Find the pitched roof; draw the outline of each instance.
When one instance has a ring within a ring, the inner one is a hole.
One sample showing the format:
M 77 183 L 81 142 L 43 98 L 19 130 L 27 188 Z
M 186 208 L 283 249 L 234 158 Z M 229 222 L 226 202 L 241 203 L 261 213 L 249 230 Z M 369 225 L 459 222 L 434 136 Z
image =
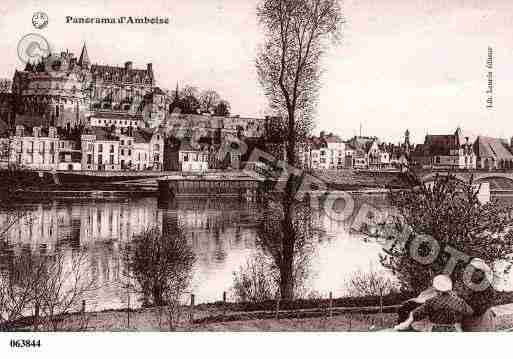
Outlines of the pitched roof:
M 84 44 L 81 53 L 78 63 L 79 66 L 89 65 L 90 63 L 89 57 L 87 51 L 87 49 L 85 43 Z
M 513 160 L 513 155 L 501 139 L 483 136 L 479 136 L 474 144 L 474 149 L 478 157 L 485 158 L 494 158 L 499 160 L 503 159 L 508 160 Z
M 150 142 L 152 138 L 154 133 L 152 130 L 144 129 L 138 129 L 133 132 L 133 135 L 135 143 L 146 143 Z
M 94 126 L 96 127 L 90 127 L 87 132 L 89 133 L 87 134 L 91 134 L 95 135 L 97 140 L 108 141 L 116 141 L 118 137 L 114 134 L 113 135 L 110 131 L 103 127 L 98 127 Z
M 17 114 L 16 113 L 15 120 L 15 126 L 21 125 L 22 126 L 29 129 L 46 123 L 46 119 L 40 116 L 23 115 Z
M 134 82 L 139 83 L 143 83 L 147 77 L 149 84 L 153 75 L 152 72 L 145 69 L 125 69 L 124 67 L 120 67 L 105 65 L 98 65 L 96 64 L 91 66 L 91 72 L 94 78 L 101 78 L 105 80 L 114 81 Z M 137 77 L 138 81 L 135 81 Z

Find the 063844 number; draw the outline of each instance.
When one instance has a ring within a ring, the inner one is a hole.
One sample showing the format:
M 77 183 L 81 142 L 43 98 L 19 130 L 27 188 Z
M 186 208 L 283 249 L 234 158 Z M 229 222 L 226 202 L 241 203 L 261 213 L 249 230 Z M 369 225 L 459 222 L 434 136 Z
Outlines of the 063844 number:
M 41 347 L 41 343 L 40 340 L 32 339 L 11 339 L 10 342 L 10 347 L 15 348 L 37 348 Z

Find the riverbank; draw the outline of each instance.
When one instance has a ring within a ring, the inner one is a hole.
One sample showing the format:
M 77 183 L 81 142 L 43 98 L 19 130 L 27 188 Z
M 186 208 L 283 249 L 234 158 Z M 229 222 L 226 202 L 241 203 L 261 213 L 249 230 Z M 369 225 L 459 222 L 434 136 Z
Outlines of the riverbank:
M 353 327 L 353 322 L 359 322 L 360 328 L 391 322 L 395 317 L 398 306 L 405 300 L 413 296 L 408 293 L 391 293 L 380 300 L 377 296 L 353 297 L 344 297 L 329 299 L 300 299 L 284 301 L 280 301 L 278 306 L 275 300 L 269 300 L 257 302 L 219 302 L 198 304 L 193 306 L 187 306 L 183 305 L 175 309 L 175 314 L 173 318 L 173 330 L 216 330 L 220 328 L 238 327 L 248 323 L 248 328 L 261 326 L 260 320 L 263 326 L 276 327 L 284 326 L 282 320 L 290 324 L 290 329 L 299 328 L 315 330 L 326 320 L 335 321 L 331 326 L 334 330 L 347 330 Z M 55 317 L 53 322 L 56 326 L 58 331 L 119 331 L 134 330 L 151 331 L 170 330 L 168 307 L 150 307 L 133 309 L 117 309 L 79 313 L 72 313 Z M 26 317 L 4 326 L 11 330 L 22 331 L 33 330 L 35 322 L 41 323 L 45 320 L 34 321 L 34 317 Z
M 326 312 L 319 316 L 302 318 L 299 314 L 294 316 L 284 313 L 280 313 L 278 318 L 247 319 L 233 320 L 234 317 L 252 316 L 250 313 L 232 312 L 226 312 L 220 308 L 207 310 L 199 306 L 192 311 L 194 320 L 190 321 L 191 309 L 184 307 L 180 308 L 175 315 L 172 323 L 170 326 L 169 314 L 165 308 L 148 308 L 130 311 L 122 310 L 117 310 L 87 313 L 83 314 L 70 314 L 59 318 L 56 327 L 58 331 L 91 331 L 95 332 L 116 331 L 182 331 L 186 332 L 199 331 L 335 331 L 372 331 L 391 327 L 396 324 L 396 313 L 390 313 L 348 313 L 329 316 Z M 20 331 L 34 331 L 34 326 L 30 324 L 32 318 L 25 318 L 15 330 Z M 39 331 L 44 331 L 47 329 L 40 326 Z M 216 318 L 216 320 L 206 320 L 209 318 Z

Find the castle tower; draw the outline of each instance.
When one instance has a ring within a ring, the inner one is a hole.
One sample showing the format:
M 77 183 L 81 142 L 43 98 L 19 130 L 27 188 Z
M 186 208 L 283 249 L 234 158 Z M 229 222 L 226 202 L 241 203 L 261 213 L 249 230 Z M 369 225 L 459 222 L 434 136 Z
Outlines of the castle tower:
M 87 51 L 86 44 L 84 43 L 78 63 L 79 66 L 83 68 L 89 68 L 90 64 L 90 60 Z

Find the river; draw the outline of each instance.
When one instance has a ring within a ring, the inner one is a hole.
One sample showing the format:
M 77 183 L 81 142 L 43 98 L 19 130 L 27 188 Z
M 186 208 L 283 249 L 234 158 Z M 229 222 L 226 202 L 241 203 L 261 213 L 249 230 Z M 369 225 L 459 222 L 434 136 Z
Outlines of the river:
M 184 229 L 187 242 L 196 256 L 192 272 L 190 292 L 195 294 L 197 304 L 221 300 L 224 291 L 228 292 L 228 299 L 232 299 L 233 273 L 246 264 L 249 259 L 262 250 L 258 245 L 256 226 L 261 210 L 256 203 L 229 199 L 178 199 L 163 205 L 158 203 L 157 198 L 121 198 L 109 200 L 80 200 L 63 198 L 43 201 L 28 201 L 19 205 L 27 215 L 13 224 L 6 234 L 7 243 L 1 250 L 15 255 L 25 249 L 32 251 L 61 251 L 67 257 L 79 250 L 87 252 L 87 271 L 97 279 L 98 289 L 87 295 L 88 310 L 100 310 L 126 307 L 127 297 L 120 283 L 123 265 L 123 247 L 150 226 L 162 227 L 166 222 L 178 220 Z M 340 222 L 331 219 L 323 213 L 317 213 L 322 232 L 314 239 L 313 253 L 309 261 L 309 274 L 306 286 L 308 293 L 326 297 L 330 291 L 335 296 L 346 294 L 345 283 L 355 270 L 380 269 L 379 256 L 381 248 L 378 243 L 350 230 L 350 220 Z M 356 195 L 355 200 L 356 212 L 364 203 L 380 208 L 389 208 L 386 195 Z M 0 212 L 0 228 L 6 228 L 9 215 Z

